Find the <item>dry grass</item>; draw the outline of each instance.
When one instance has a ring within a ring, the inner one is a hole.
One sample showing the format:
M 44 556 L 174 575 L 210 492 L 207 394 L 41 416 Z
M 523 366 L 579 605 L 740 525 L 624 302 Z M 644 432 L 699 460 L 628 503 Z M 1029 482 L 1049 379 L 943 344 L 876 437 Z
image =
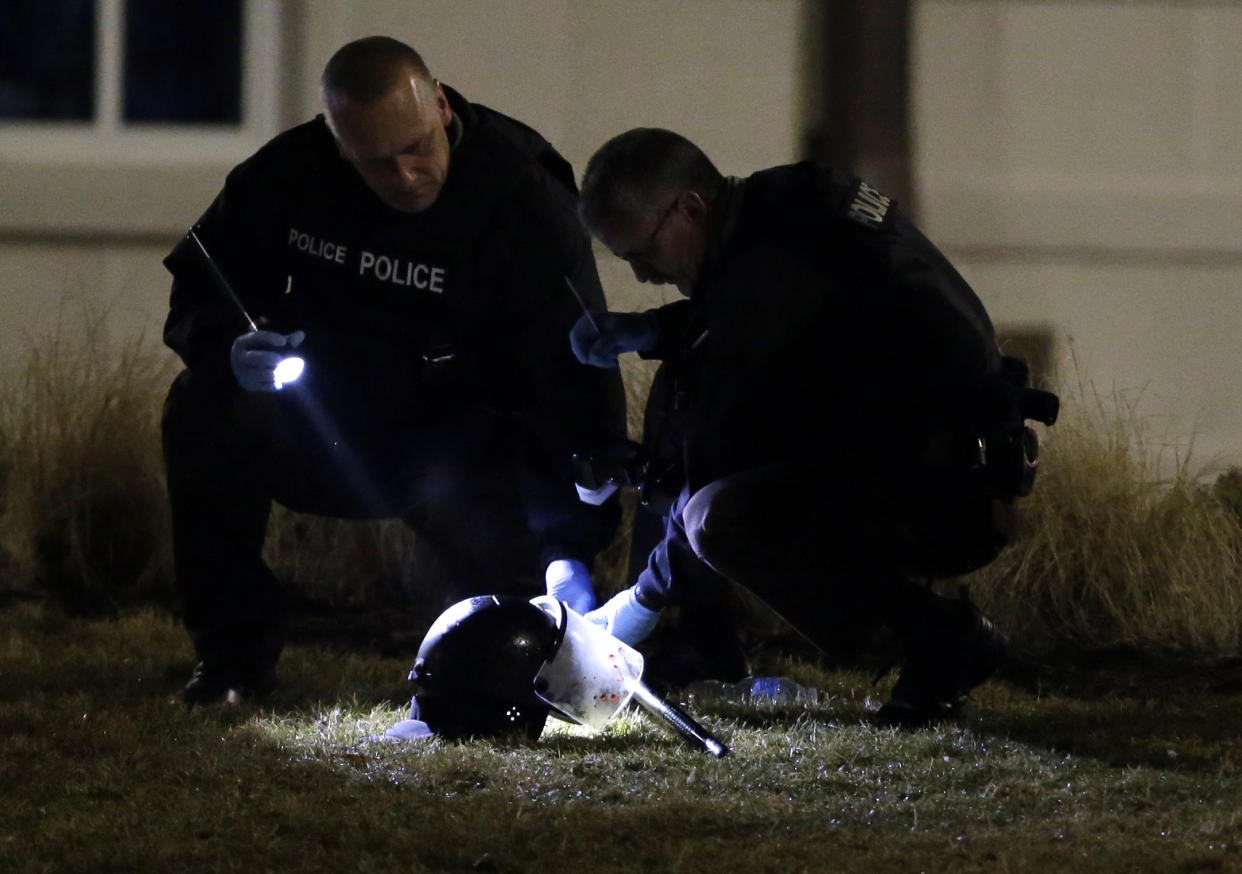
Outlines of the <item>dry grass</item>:
M 167 539 L 156 419 L 169 376 L 167 355 L 142 345 L 110 351 L 100 336 L 41 342 L 7 387 L 0 413 L 1 533 L 6 557 L 0 587 L 51 594 L 51 603 L 118 613 L 106 621 L 72 618 L 51 604 L 0 608 L 0 871 L 823 871 L 1242 871 L 1238 722 L 1242 715 L 1242 660 L 1238 660 L 1240 471 L 1203 486 L 1183 461 L 1168 475 L 1133 406 L 1086 391 L 1067 398 L 1062 423 L 1044 433 L 1044 465 L 1036 495 L 1025 504 L 1028 538 L 971 581 L 974 593 L 1031 654 L 1125 647 L 1162 652 L 1141 671 L 1096 659 L 1090 669 L 1046 663 L 1033 675 L 1015 671 L 979 688 L 963 723 L 905 735 L 861 725 L 863 709 L 888 692 L 862 675 L 788 662 L 778 669 L 825 692 L 810 709 L 695 703 L 696 713 L 731 744 L 735 755 L 718 762 L 688 749 L 640 714 L 627 715 L 593 738 L 557 723 L 533 746 L 444 742 L 378 747 L 358 742 L 401 717 L 410 652 L 389 658 L 300 639 L 280 662 L 281 687 L 266 707 L 188 711 L 175 700 L 192 660 L 186 636 L 164 610 L 133 612 L 124 605 L 167 601 Z M 418 544 L 399 525 L 333 522 L 277 512 L 268 546 L 269 558 L 296 585 L 342 600 L 396 601 L 417 585 Z M 626 372 L 637 410 L 650 370 Z M 623 561 L 623 536 L 606 561 Z
M 22 368 L 7 376 L 0 405 L 0 468 L 4 515 L 0 518 L 0 542 L 8 559 L 7 584 L 52 592 L 64 605 L 76 610 L 99 610 L 169 591 L 168 527 L 158 423 L 164 390 L 173 372 L 169 355 L 141 338 L 116 348 L 108 342 L 102 317 L 85 320 L 84 332 L 71 336 L 62 329 L 33 341 Z
M 174 604 L 159 419 L 164 396 L 179 364 L 168 350 L 141 336 L 117 348 L 107 335 L 104 315 L 85 315 L 81 335 L 63 327 L 33 339 L 19 366 L 0 377 L 0 590 L 46 593 L 72 612 L 114 611 L 121 606 L 140 602 Z M 414 534 L 398 521 L 357 522 L 300 515 L 275 505 L 264 557 L 295 591 L 312 600 L 341 604 L 416 607 L 428 599 L 436 560 Z M 615 542 L 598 558 L 596 573 L 602 592 L 618 588 L 626 570 L 630 506 Z
M 1236 509 L 1225 499 L 1228 490 L 1207 488 L 1191 470 L 1188 458 L 1169 459 L 1162 444 L 1152 438 L 1134 403 L 1117 393 L 1103 398 L 1084 382 L 1073 395 L 1063 395 L 1062 419 L 1052 428 L 1043 430 L 1041 469 L 1034 494 L 1022 503 L 1024 536 L 992 565 L 968 578 L 975 598 L 1031 653 L 1046 655 L 1064 648 L 1142 647 L 1216 654 L 1237 653 L 1242 632 L 1242 529 Z M 1219 481 L 1223 486 L 1237 477 L 1235 472 Z
M 1073 395 L 1065 393 L 1062 420 L 1043 432 L 1043 467 L 1034 495 L 1022 503 L 1026 537 L 991 566 L 967 579 L 976 598 L 1009 630 L 1020 650 L 1037 657 L 1061 651 L 1126 647 L 1225 655 L 1238 652 L 1242 615 L 1242 472 L 1229 472 L 1211 488 L 1193 474 L 1186 458 L 1171 465 L 1134 406 L 1117 394 L 1103 398 L 1084 382 Z M 173 604 L 157 416 L 175 365 L 168 352 L 141 338 L 119 349 L 110 347 L 100 329 L 71 339 L 60 332 L 36 341 L 18 371 L 8 374 L 0 410 L 0 588 L 50 592 L 63 606 L 87 612 L 137 603 Z M 424 579 L 431 558 L 415 537 L 397 522 L 359 523 L 300 516 L 277 507 L 265 552 L 275 571 L 297 591 L 319 601 L 376 607 L 417 606 L 428 594 Z M 616 539 L 596 565 L 600 592 L 613 591 L 626 576 L 632 506 Z M 631 435 L 637 438 L 653 362 L 625 361 Z

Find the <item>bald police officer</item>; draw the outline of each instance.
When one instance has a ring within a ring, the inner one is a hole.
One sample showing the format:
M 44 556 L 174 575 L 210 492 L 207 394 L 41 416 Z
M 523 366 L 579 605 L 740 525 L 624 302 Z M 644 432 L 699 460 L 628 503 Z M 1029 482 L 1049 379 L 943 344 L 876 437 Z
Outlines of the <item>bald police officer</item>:
M 571 455 L 625 437 L 624 400 L 620 378 L 575 362 L 564 339 L 580 310 L 565 280 L 594 308 L 604 304 L 588 238 L 576 219 L 573 171 L 549 143 L 526 125 L 468 100 L 433 78 L 416 50 L 390 37 L 371 37 L 346 44 L 328 61 L 321 80 L 325 114 L 281 134 L 233 170 L 194 230 L 258 329 L 253 331 L 215 281 L 205 252 L 187 238 L 164 261 L 174 278 L 164 339 L 187 365 L 171 387 L 163 422 L 177 581 L 199 662 L 182 696 L 195 704 L 269 688 L 283 640 L 283 600 L 279 585 L 260 556 L 272 499 L 296 511 L 346 518 L 399 517 L 425 536 L 450 571 L 442 603 L 472 594 L 521 588 L 528 577 L 543 574 L 543 588 L 585 611 L 595 604 L 588 566 L 611 537 L 620 513 L 615 499 L 580 501 L 570 471 Z M 273 368 L 291 352 L 306 361 L 299 381 L 283 384 Z
M 643 313 L 598 313 L 576 324 L 570 338 L 580 360 L 608 369 L 628 350 L 662 360 L 680 430 L 685 485 L 667 517 L 667 531 L 636 584 L 587 615 L 632 644 L 651 632 L 663 607 L 682 599 L 685 556 L 694 557 L 757 594 L 825 650 L 855 655 L 884 627 L 899 642 L 902 668 L 891 698 L 872 718 L 887 725 L 921 725 L 957 711 L 969 691 L 995 671 L 1003 651 L 1003 637 L 966 599 L 943 598 L 922 583 L 984 566 L 1007 544 L 1013 499 L 1029 490 L 1035 440 L 1026 418 L 1054 418 L 1056 398 L 1026 389 L 1023 365 L 999 354 L 988 314 L 967 283 L 883 193 L 851 175 L 810 163 L 772 168 L 742 179 L 724 177 L 696 145 L 669 130 L 635 129 L 610 140 L 589 160 L 579 206 L 587 227 L 644 282 L 675 284 L 688 299 Z

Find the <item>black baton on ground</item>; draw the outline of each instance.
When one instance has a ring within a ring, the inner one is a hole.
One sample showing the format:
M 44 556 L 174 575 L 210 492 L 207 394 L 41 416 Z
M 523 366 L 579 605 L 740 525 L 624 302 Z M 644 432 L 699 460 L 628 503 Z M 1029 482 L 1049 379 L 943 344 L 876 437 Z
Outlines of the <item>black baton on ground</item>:
M 637 680 L 633 685 L 633 697 L 646 709 L 666 721 L 686 740 L 692 745 L 718 758 L 728 755 L 730 751 L 726 745 L 714 737 L 682 710 L 665 702 L 641 682 Z

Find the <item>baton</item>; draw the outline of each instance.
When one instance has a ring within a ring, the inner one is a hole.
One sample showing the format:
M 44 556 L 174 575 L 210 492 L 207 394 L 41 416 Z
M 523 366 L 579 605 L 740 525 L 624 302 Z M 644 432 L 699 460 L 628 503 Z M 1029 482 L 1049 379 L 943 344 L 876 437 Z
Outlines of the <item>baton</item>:
M 218 264 L 208 251 L 193 227 L 188 232 L 187 237 L 194 243 L 204 259 L 217 285 L 232 301 L 253 332 L 258 331 L 258 327 L 248 313 L 240 299 L 228 281 Z
M 582 309 L 592 327 L 595 329 L 597 336 L 601 335 L 599 326 L 580 294 L 568 276 L 564 276 L 565 282 L 570 291 L 573 295 Z
M 186 236 L 193 242 L 202 256 L 217 286 L 233 303 L 250 328 L 251 332 L 257 332 L 259 328 L 247 311 L 241 300 L 232 287 L 227 278 L 198 235 L 195 228 L 191 227 Z M 273 372 L 274 385 L 278 391 L 285 385 L 297 381 L 302 374 L 305 364 L 303 359 L 296 355 L 286 355 L 279 362 Z
M 664 701 L 640 681 L 636 680 L 631 685 L 634 700 L 651 713 L 661 718 L 677 731 L 687 742 L 717 758 L 721 758 L 729 754 L 730 750 L 726 745 L 717 739 L 681 709 Z

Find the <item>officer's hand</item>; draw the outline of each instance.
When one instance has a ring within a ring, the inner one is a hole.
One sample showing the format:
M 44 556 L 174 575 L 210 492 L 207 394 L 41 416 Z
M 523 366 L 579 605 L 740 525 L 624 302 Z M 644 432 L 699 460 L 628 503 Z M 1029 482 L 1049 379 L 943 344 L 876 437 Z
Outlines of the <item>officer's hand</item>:
M 618 367 L 617 356 L 622 353 L 644 351 L 656 341 L 656 331 L 651 319 L 641 313 L 623 313 L 597 312 L 581 316 L 570 332 L 570 342 L 574 355 L 580 362 L 603 368 L 614 368 Z
M 279 390 L 282 386 L 276 379 L 276 367 L 305 339 L 305 332 L 298 330 L 289 335 L 263 330 L 258 330 L 241 335 L 233 343 L 230 354 L 230 365 L 239 384 L 244 390 L 270 392 Z
M 545 572 L 545 579 L 548 595 L 567 604 L 569 608 L 580 614 L 587 614 L 595 605 L 595 593 L 586 565 L 580 561 L 572 559 L 559 559 L 550 562 Z
M 613 636 L 632 646 L 638 643 L 649 635 L 657 623 L 660 615 L 659 611 L 649 609 L 638 602 L 634 588 L 630 587 L 618 593 L 600 607 L 585 614 L 584 618 L 592 622 Z

